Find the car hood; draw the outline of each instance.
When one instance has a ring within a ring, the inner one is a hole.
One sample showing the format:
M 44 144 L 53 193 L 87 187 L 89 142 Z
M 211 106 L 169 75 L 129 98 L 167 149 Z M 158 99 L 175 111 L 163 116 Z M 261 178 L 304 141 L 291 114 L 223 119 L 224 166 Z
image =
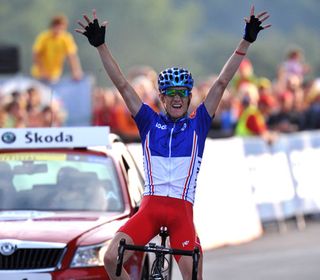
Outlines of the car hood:
M 74 212 L 54 212 L 32 211 L 0 211 L 0 239 L 13 239 L 33 241 L 54 242 L 68 243 L 72 240 L 84 235 L 88 236 L 93 231 L 97 232 L 100 226 L 104 228 L 104 236 L 112 235 L 115 229 L 112 226 L 112 221 L 115 221 L 123 217 L 123 213 L 100 213 Z M 109 233 L 105 228 L 111 228 Z M 106 224 L 110 224 L 111 226 L 105 227 Z

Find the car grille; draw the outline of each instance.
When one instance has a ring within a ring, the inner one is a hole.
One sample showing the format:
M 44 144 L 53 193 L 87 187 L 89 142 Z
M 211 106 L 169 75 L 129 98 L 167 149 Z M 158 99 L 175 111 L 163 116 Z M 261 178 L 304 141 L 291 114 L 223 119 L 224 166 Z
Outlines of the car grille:
M 10 270 L 23 269 L 27 270 L 32 269 L 44 269 L 53 268 L 57 266 L 65 249 L 61 248 L 38 248 L 28 249 L 24 248 L 22 249 L 18 249 L 11 255 L 7 256 L 0 254 L 0 270 Z

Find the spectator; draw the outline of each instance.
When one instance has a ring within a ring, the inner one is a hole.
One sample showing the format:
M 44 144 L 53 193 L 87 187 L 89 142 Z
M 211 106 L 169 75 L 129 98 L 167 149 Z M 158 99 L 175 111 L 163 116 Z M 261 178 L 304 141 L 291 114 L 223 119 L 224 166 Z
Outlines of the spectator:
M 40 119 L 41 121 L 39 125 L 41 127 L 59 127 L 63 126 L 63 124 L 66 118 L 66 114 L 65 113 L 61 108 L 57 100 L 52 100 L 51 104 L 46 106 L 41 110 L 40 115 Z
M 49 203 L 51 207 L 62 210 L 68 209 L 85 210 L 91 210 L 102 211 L 107 209 L 106 193 L 99 180 L 95 172 L 82 172 L 72 167 L 64 167 L 59 170 L 57 177 L 57 192 L 54 196 Z
M 54 208 L 63 210 L 66 209 L 72 209 L 76 206 L 80 209 L 83 207 L 82 198 L 84 194 L 77 189 L 76 183 L 80 173 L 78 169 L 71 167 L 64 167 L 59 170 L 57 177 L 57 190 L 56 194 L 52 197 L 50 199 L 49 205 Z
M 116 127 L 116 121 L 115 110 L 114 110 L 116 102 L 116 98 L 115 94 L 111 89 L 95 88 L 94 93 L 93 91 L 92 102 L 93 106 L 92 111 L 92 125 L 97 126 L 110 126 L 113 131 Z
M 232 100 L 232 98 L 228 96 L 228 97 L 222 99 L 221 102 L 220 107 L 218 112 L 219 112 L 221 124 L 222 135 L 227 136 L 232 136 L 234 133 L 234 129 L 236 125 L 237 120 L 236 116 L 236 112 L 235 112 Z
M 244 137 L 251 136 L 259 136 L 263 138 L 268 144 L 272 144 L 276 139 L 276 135 L 269 130 L 267 126 L 265 118 L 263 114 L 258 106 L 258 100 L 254 99 L 251 95 L 245 95 L 242 99 L 243 110 L 240 116 L 235 129 L 235 135 Z
M 255 84 L 256 80 L 256 77 L 254 73 L 254 69 L 252 64 L 250 60 L 248 58 L 244 58 L 240 65 L 240 66 L 237 71 L 234 78 L 233 77 L 232 84 L 233 86 L 236 91 L 244 84 L 248 83 L 253 84 Z
M 41 93 L 39 89 L 35 87 L 31 87 L 27 89 L 27 108 L 28 112 L 30 109 L 40 108 L 42 103 L 41 100 Z
M 295 132 L 301 130 L 303 126 L 303 114 L 295 110 L 294 103 L 294 95 L 291 91 L 286 91 L 280 95 L 279 100 L 279 109 L 275 112 L 271 114 L 268 123 L 269 128 L 275 131 L 285 133 Z
M 150 79 L 145 76 L 141 75 L 136 77 L 131 81 L 132 85 L 142 100 L 150 105 L 155 111 L 159 112 L 162 108 L 160 102 L 159 104 L 158 93 L 157 88 L 154 87 L 154 83 Z
M 215 117 L 212 121 L 211 128 L 209 132 L 208 136 L 212 138 L 220 138 L 229 137 L 234 135 L 234 130 L 237 120 L 237 109 L 235 106 L 234 98 L 233 98 L 228 90 L 226 90 L 221 100 L 216 112 Z
M 264 116 L 266 121 L 269 119 L 270 114 L 272 114 L 278 107 L 278 101 L 272 90 L 272 84 L 270 80 L 264 77 L 258 79 L 258 93 L 259 94 L 258 99 L 258 105 L 260 110 Z
M 118 133 L 125 143 L 126 142 L 138 142 L 140 141 L 140 137 L 138 129 L 134 120 L 131 114 L 125 105 L 123 99 L 121 98 L 119 93 L 117 91 L 117 100 L 114 109 L 114 111 L 116 119 L 116 131 L 114 132 Z
M 259 99 L 262 96 L 271 96 L 273 95 L 272 90 L 272 85 L 271 81 L 267 78 L 266 77 L 262 77 L 258 79 L 257 86 L 259 95 Z
M 3 107 L 0 107 L 0 127 L 2 128 L 6 127 L 6 125 L 8 121 L 8 115 L 6 111 Z
M 263 116 L 265 121 L 267 124 L 268 127 L 268 122 L 271 115 L 277 107 L 277 104 L 274 98 L 270 95 L 262 95 L 259 97 L 258 104 L 258 108 Z
M 129 70 L 128 77 L 129 80 L 133 80 L 135 78 L 139 76 L 144 76 L 149 80 L 152 82 L 154 87 L 157 88 L 157 81 L 158 77 L 157 73 L 152 67 L 144 65 L 140 65 L 142 66 L 137 66 L 133 67 Z
M 7 116 L 6 120 L 5 127 L 12 127 L 16 128 L 19 127 L 23 127 L 25 126 L 26 112 L 22 107 L 18 101 L 14 100 L 7 104 L 6 106 L 6 110 Z
M 41 94 L 39 90 L 35 87 L 31 87 L 27 89 L 27 104 L 26 108 L 27 112 L 27 127 L 36 127 L 41 126 L 42 119 L 41 118 L 41 106 L 42 108 L 41 99 Z
M 305 115 L 306 119 L 306 129 L 314 130 L 315 129 L 320 129 L 320 79 L 316 79 L 312 85 L 310 91 L 309 95 L 307 97 L 310 105 L 306 111 Z
M 195 111 L 199 103 L 200 104 L 204 100 L 206 96 L 208 91 L 210 90 L 211 86 L 217 78 L 217 76 L 213 75 L 199 82 L 198 85 L 193 88 L 193 93 L 194 91 L 193 97 L 191 100 L 189 108 L 189 112 L 191 112 Z
M 304 62 L 302 50 L 298 48 L 295 48 L 288 51 L 287 56 L 285 60 L 280 66 L 280 71 L 282 72 L 285 79 L 290 78 L 290 76 L 294 75 L 298 77 L 301 82 L 303 82 L 305 74 L 309 72 L 311 67 Z
M 67 57 L 70 66 L 73 79 L 80 80 L 83 75 L 79 59 L 77 53 L 77 47 L 74 41 L 72 34 L 67 31 L 68 21 L 64 15 L 58 15 L 53 17 L 50 23 L 49 29 L 42 32 L 36 37 L 33 47 L 33 63 L 31 71 L 32 76 L 43 81 L 53 83 L 59 80 L 63 72 L 64 61 Z

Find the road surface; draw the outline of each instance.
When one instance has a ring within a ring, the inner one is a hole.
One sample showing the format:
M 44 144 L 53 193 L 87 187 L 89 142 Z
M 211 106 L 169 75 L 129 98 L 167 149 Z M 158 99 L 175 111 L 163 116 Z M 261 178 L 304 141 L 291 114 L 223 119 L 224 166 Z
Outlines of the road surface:
M 313 219 L 307 222 L 307 227 L 303 230 L 297 230 L 292 224 L 288 223 L 288 230 L 284 233 L 280 233 L 273 228 L 266 230 L 262 237 L 248 243 L 244 244 L 213 249 L 205 252 L 204 261 L 204 268 L 203 279 L 208 280 L 292 280 L 320 280 L 320 219 Z M 176 265 L 174 265 L 173 274 L 173 280 L 182 280 Z

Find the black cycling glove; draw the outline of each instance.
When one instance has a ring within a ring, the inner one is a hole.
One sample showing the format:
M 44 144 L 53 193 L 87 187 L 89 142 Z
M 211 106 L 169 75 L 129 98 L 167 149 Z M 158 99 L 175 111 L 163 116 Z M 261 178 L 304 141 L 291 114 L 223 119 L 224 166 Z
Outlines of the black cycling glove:
M 89 42 L 92 46 L 97 47 L 105 43 L 105 26 L 100 26 L 97 19 L 94 19 L 94 21 L 89 23 L 87 27 L 86 25 L 85 31 L 86 30 L 83 34 L 84 35 L 87 37 Z
M 257 18 L 253 15 L 250 17 L 250 21 L 246 23 L 245 28 L 245 30 L 243 38 L 244 39 L 249 42 L 251 43 L 255 41 L 259 32 L 264 28 L 261 25 L 262 22 Z

